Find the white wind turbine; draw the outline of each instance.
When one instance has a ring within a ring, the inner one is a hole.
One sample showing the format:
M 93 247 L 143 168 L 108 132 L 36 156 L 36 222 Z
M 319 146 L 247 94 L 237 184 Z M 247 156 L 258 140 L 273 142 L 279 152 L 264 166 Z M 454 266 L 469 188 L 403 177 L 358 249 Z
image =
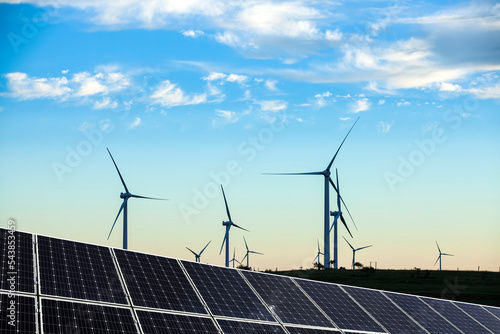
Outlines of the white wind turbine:
M 356 249 L 349 243 L 345 237 L 344 238 L 345 240 L 349 245 L 353 251 L 352 266 L 353 271 L 355 268 L 355 255 L 356 251 L 357 251 L 370 247 L 372 247 L 372 245 L 361 247 Z
M 434 265 L 439 261 L 439 269 L 441 272 L 441 261 L 442 255 L 449 256 L 453 256 L 455 255 L 444 253 L 442 253 L 438 244 L 436 240 L 436 244 L 439 252 L 439 255 Z
M 317 263 L 320 264 L 320 255 L 324 255 L 321 251 L 320 249 L 319 240 L 317 240 L 317 245 L 318 249 L 317 256 L 314 258 L 313 263 L 314 264 L 317 259 Z M 318 267 L 319 269 L 319 266 Z
M 249 266 L 249 254 L 251 253 L 255 254 L 264 255 L 263 253 L 259 253 L 259 252 L 249 250 L 245 237 L 243 236 L 246 248 L 246 254 L 244 258 L 242 260 L 240 264 L 245 260 L 246 257 L 247 261 L 247 268 L 251 268 Z

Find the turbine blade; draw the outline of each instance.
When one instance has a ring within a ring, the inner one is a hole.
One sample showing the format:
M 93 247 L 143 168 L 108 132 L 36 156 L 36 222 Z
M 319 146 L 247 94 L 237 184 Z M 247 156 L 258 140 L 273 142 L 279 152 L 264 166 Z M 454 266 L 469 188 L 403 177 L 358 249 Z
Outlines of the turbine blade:
M 113 162 L 118 173 L 122 183 L 124 187 L 126 192 L 129 193 L 128 189 L 120 172 L 118 168 L 116 163 L 115 162 L 113 157 L 110 152 L 108 148 L 106 148 Z
M 436 240 L 436 243 L 439 253 L 441 253 L 440 248 Z
M 249 253 L 257 254 L 261 255 L 265 255 L 264 254 L 259 252 L 253 251 L 249 251 Z
M 247 251 L 249 251 L 249 248 L 248 248 L 246 240 L 244 236 L 243 236 L 245 244 Z
M 130 194 L 129 198 L 130 197 L 139 198 L 146 199 L 161 200 L 169 200 L 167 199 L 155 198 L 142 196 Z
M 210 240 L 207 244 L 202 250 L 199 254 L 200 257 L 203 252 L 211 242 Z
M 337 189 L 337 201 L 338 211 L 341 212 L 340 195 L 339 188 L 340 188 L 339 186 L 338 171 L 336 168 L 336 173 Z
M 220 251 L 219 256 L 221 253 L 223 248 L 226 241 L 228 235 L 229 229 L 227 229 L 224 237 L 222 245 Z
M 346 228 L 351 237 L 353 237 L 348 227 L 347 226 L 346 222 L 342 214 L 340 212 L 340 218 L 342 222 Z
M 320 252 L 320 250 L 319 239 L 317 239 L 318 252 Z
M 332 186 L 337 193 L 337 194 L 340 198 L 341 201 L 348 213 L 356 229 L 357 230 L 358 230 L 354 220 L 348 208 L 339 192 L 337 187 L 335 185 L 332 179 L 330 178 L 329 177 L 329 181 Z
M 250 232 L 250 231 L 237 225 L 233 223 L 232 222 L 232 226 L 234 226 L 245 231 Z
M 323 175 L 323 172 L 304 172 L 302 173 L 262 173 L 262 175 Z
M 109 240 L 109 238 L 113 230 L 117 220 L 126 203 L 128 198 L 125 198 L 121 206 L 117 215 L 110 231 L 108 236 L 107 240 Z
M 196 256 L 198 256 L 198 254 L 196 254 L 193 250 L 189 249 L 191 248 L 185 247 L 190 251 Z
M 248 252 L 241 261 L 242 263 L 248 255 Z
M 221 187 L 224 199 L 226 210 L 228 217 L 229 221 L 232 222 L 228 206 L 226 198 L 222 184 L 221 183 Z
M 434 265 L 436 265 L 439 260 L 441 256 L 441 254 L 440 254 L 437 259 Z
M 440 254 L 442 255 L 453 256 L 455 255 L 444 253 Z
M 316 260 L 317 258 L 319 262 L 319 255 L 317 255 L 313 260 L 313 264 Z
M 343 237 L 345 241 L 346 241 L 353 251 L 355 251 L 354 247 L 349 243 L 345 237 Z
M 337 155 L 343 144 L 348 136 L 359 119 L 359 116 L 354 123 L 345 137 L 341 143 L 339 147 L 329 164 L 326 170 L 329 170 L 331 167 Z
M 370 246 L 366 246 L 356 249 L 356 251 L 357 251 L 367 248 L 374 246 L 372 245 L 368 245 Z

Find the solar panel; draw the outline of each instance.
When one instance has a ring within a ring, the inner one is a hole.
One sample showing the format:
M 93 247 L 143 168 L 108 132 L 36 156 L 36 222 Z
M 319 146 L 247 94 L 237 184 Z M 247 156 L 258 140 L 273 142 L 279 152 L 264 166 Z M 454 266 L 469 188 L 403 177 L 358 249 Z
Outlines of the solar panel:
M 469 315 L 486 327 L 495 333 L 500 333 L 500 320 L 489 312 L 485 310 L 482 306 L 478 305 L 456 302 L 453 304 L 458 307 L 464 311 Z
M 0 294 L 0 333 L 38 333 L 37 329 L 36 318 L 35 297 L 23 296 L 18 295 Z
M 41 294 L 123 304 L 127 304 L 127 300 L 112 258 L 109 248 L 93 245 L 40 236 L 38 236 L 38 248 Z
M 114 251 L 134 305 L 142 306 L 161 309 L 207 314 L 207 312 L 187 278 L 177 260 L 168 258 L 134 252 L 115 249 Z
M 462 333 L 462 332 L 422 301 L 416 296 L 388 292 L 384 292 L 385 295 L 400 307 L 422 326 L 431 333 L 449 334 L 456 333 Z
M 494 315 L 499 319 L 500 319 L 500 308 L 493 307 L 489 306 L 483 306 L 483 308 L 484 308 L 488 311 Z
M 295 327 L 287 326 L 286 328 L 290 334 L 332 334 L 341 333 L 340 331 L 334 330 L 323 329 L 313 328 Z M 352 334 L 352 332 L 349 332 L 349 334 Z
M 255 334 L 278 333 L 283 334 L 285 332 L 280 325 L 276 324 L 252 323 L 248 322 L 225 320 L 217 320 L 222 329 L 225 334 Z
M 454 303 L 448 300 L 443 300 L 424 297 L 421 297 L 422 300 L 443 316 L 457 327 L 462 331 L 466 333 L 490 333 L 490 331 L 460 309 L 456 307 Z
M 205 317 L 191 316 L 167 313 L 162 313 L 150 311 L 137 310 L 137 314 L 144 334 L 159 334 L 166 333 L 164 334 L 177 333 L 219 333 L 219 331 L 211 318 Z
M 326 317 L 307 297 L 294 283 L 290 277 L 278 276 L 261 273 L 242 271 L 243 274 L 267 304 L 271 311 L 275 313 L 284 323 L 310 325 L 321 327 L 335 327 Z
M 260 320 L 276 321 L 245 281 L 236 270 L 185 261 L 182 261 L 182 263 L 213 315 Z
M 387 330 L 392 333 L 427 333 L 419 325 L 405 314 L 379 291 L 375 290 L 351 287 L 347 286 L 342 286 L 343 289 L 350 295 L 364 308 Z
M 0 273 L 0 289 L 10 291 L 14 291 L 34 293 L 34 278 L 33 253 L 33 238 L 32 234 L 4 229 L 0 229 L 0 258 L 2 265 Z
M 42 298 L 41 304 L 42 316 L 42 325 L 44 333 L 104 333 L 137 334 L 138 330 L 130 308 L 116 307 L 111 307 L 98 304 L 66 301 Z
M 298 279 L 295 280 L 332 320 L 341 329 L 357 330 L 377 332 L 385 333 L 384 329 L 378 324 L 357 304 L 336 284 L 327 283 Z

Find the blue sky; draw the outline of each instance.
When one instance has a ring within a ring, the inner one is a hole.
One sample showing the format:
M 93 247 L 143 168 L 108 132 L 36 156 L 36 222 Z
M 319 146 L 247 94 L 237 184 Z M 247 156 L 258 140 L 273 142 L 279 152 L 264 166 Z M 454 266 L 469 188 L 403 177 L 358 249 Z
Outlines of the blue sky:
M 123 189 L 105 147 L 110 149 L 132 194 L 170 199 L 162 202 L 133 199 L 129 202 L 129 249 L 185 259 L 193 257 L 185 247 L 200 250 L 212 239 L 201 261 L 223 265 L 219 251 L 224 234 L 225 209 L 218 185 L 223 182 L 234 222 L 252 232 L 231 229 L 231 244 L 240 260 L 244 255 L 243 234 L 251 248 L 266 255 L 251 257 L 251 266 L 262 269 L 311 267 L 318 239 L 322 240 L 323 180 L 318 177 L 264 176 L 262 172 L 303 172 L 324 170 L 355 118 L 361 117 L 336 159 L 342 194 L 357 224 L 357 231 L 348 219 L 354 238 L 349 241 L 356 247 L 375 245 L 358 253 L 356 259 L 366 265 L 375 261 L 380 268 L 432 268 L 437 256 L 436 239 L 444 252 L 456 255 L 442 260 L 444 269 L 498 270 L 500 263 L 500 175 L 500 81 L 500 4 L 490 1 L 329 2 L 301 1 L 108 1 L 70 1 L 0 1 L 1 28 L 0 99 L 0 220 L 16 219 L 20 230 L 117 247 L 121 246 L 121 225 L 117 225 L 110 239 L 106 239 L 121 202 L 119 194 Z M 346 242 L 340 242 L 340 265 L 348 267 L 352 255 Z M 340 227 L 340 235 L 349 235 Z

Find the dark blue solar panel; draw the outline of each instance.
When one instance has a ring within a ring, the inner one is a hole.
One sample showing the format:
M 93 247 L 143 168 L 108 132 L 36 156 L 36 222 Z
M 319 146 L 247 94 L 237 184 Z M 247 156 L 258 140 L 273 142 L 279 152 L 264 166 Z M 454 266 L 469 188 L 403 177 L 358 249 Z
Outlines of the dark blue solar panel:
M 24 333 L 28 334 L 36 333 L 36 320 L 35 297 L 20 296 L 4 294 L 0 294 L 0 333 Z
M 0 259 L 2 266 L 0 272 L 0 289 L 4 290 L 26 292 L 34 293 L 34 277 L 33 254 L 33 243 L 31 234 L 5 229 L 0 229 Z
M 63 300 L 42 299 L 42 320 L 44 333 L 100 333 L 133 334 L 138 333 L 132 313 L 129 308 L 111 307 L 95 304 L 90 304 L 62 301 Z
M 486 310 L 480 305 L 461 303 L 455 303 L 455 305 L 464 311 L 478 321 L 483 325 L 495 333 L 500 333 L 500 319 L 499 319 Z
M 462 331 L 466 333 L 473 333 L 477 334 L 482 333 L 490 333 L 490 331 L 488 330 L 464 312 L 460 309 L 454 305 L 454 303 L 448 300 L 435 299 L 433 298 L 420 297 L 423 301 L 429 305 L 435 310 L 442 315 Z
M 111 255 L 109 248 L 87 244 L 39 236 L 38 241 L 38 247 L 41 294 L 116 303 L 127 304 L 127 300 Z
M 222 320 L 217 320 L 222 329 L 225 334 L 256 334 L 277 333 L 281 334 L 285 333 L 281 326 L 277 324 L 272 324 L 252 323 L 236 321 Z
M 346 286 L 342 286 L 346 291 L 350 295 L 361 305 L 380 323 L 391 333 L 424 333 L 426 332 L 379 291 L 375 290 L 357 288 Z
M 483 306 L 485 309 L 494 315 L 499 319 L 500 319 L 500 308 L 498 307 L 487 306 Z
M 293 327 L 287 326 L 286 328 L 290 334 L 332 334 L 341 333 L 340 331 L 334 330 L 321 329 L 311 328 Z M 353 332 L 349 332 L 349 334 L 353 334 Z
M 297 279 L 296 281 L 306 292 L 332 320 L 339 328 L 344 329 L 380 332 L 385 333 L 381 326 L 379 325 L 342 290 L 338 285 L 334 284 Z
M 182 315 L 164 313 L 141 311 L 143 310 L 137 310 L 137 314 L 143 330 L 144 334 L 156 334 L 185 333 L 212 333 L 217 334 L 219 332 L 212 319 L 205 317 L 197 317 Z
M 183 264 L 192 280 L 213 314 L 215 315 L 271 321 L 276 321 L 263 304 L 240 275 L 237 270 L 191 262 L 183 261 Z
M 134 305 L 143 306 L 154 308 L 208 314 L 178 262 L 173 259 L 116 249 L 114 250 Z
M 447 334 L 448 333 L 462 333 L 459 330 L 444 318 L 423 302 L 416 296 L 407 295 L 387 292 L 383 293 L 388 297 L 406 312 L 423 327 L 431 333 Z
M 321 327 L 335 327 L 293 282 L 291 278 L 247 271 L 241 271 L 244 275 L 259 294 L 264 299 L 271 311 L 275 313 L 284 323 L 309 325 Z

